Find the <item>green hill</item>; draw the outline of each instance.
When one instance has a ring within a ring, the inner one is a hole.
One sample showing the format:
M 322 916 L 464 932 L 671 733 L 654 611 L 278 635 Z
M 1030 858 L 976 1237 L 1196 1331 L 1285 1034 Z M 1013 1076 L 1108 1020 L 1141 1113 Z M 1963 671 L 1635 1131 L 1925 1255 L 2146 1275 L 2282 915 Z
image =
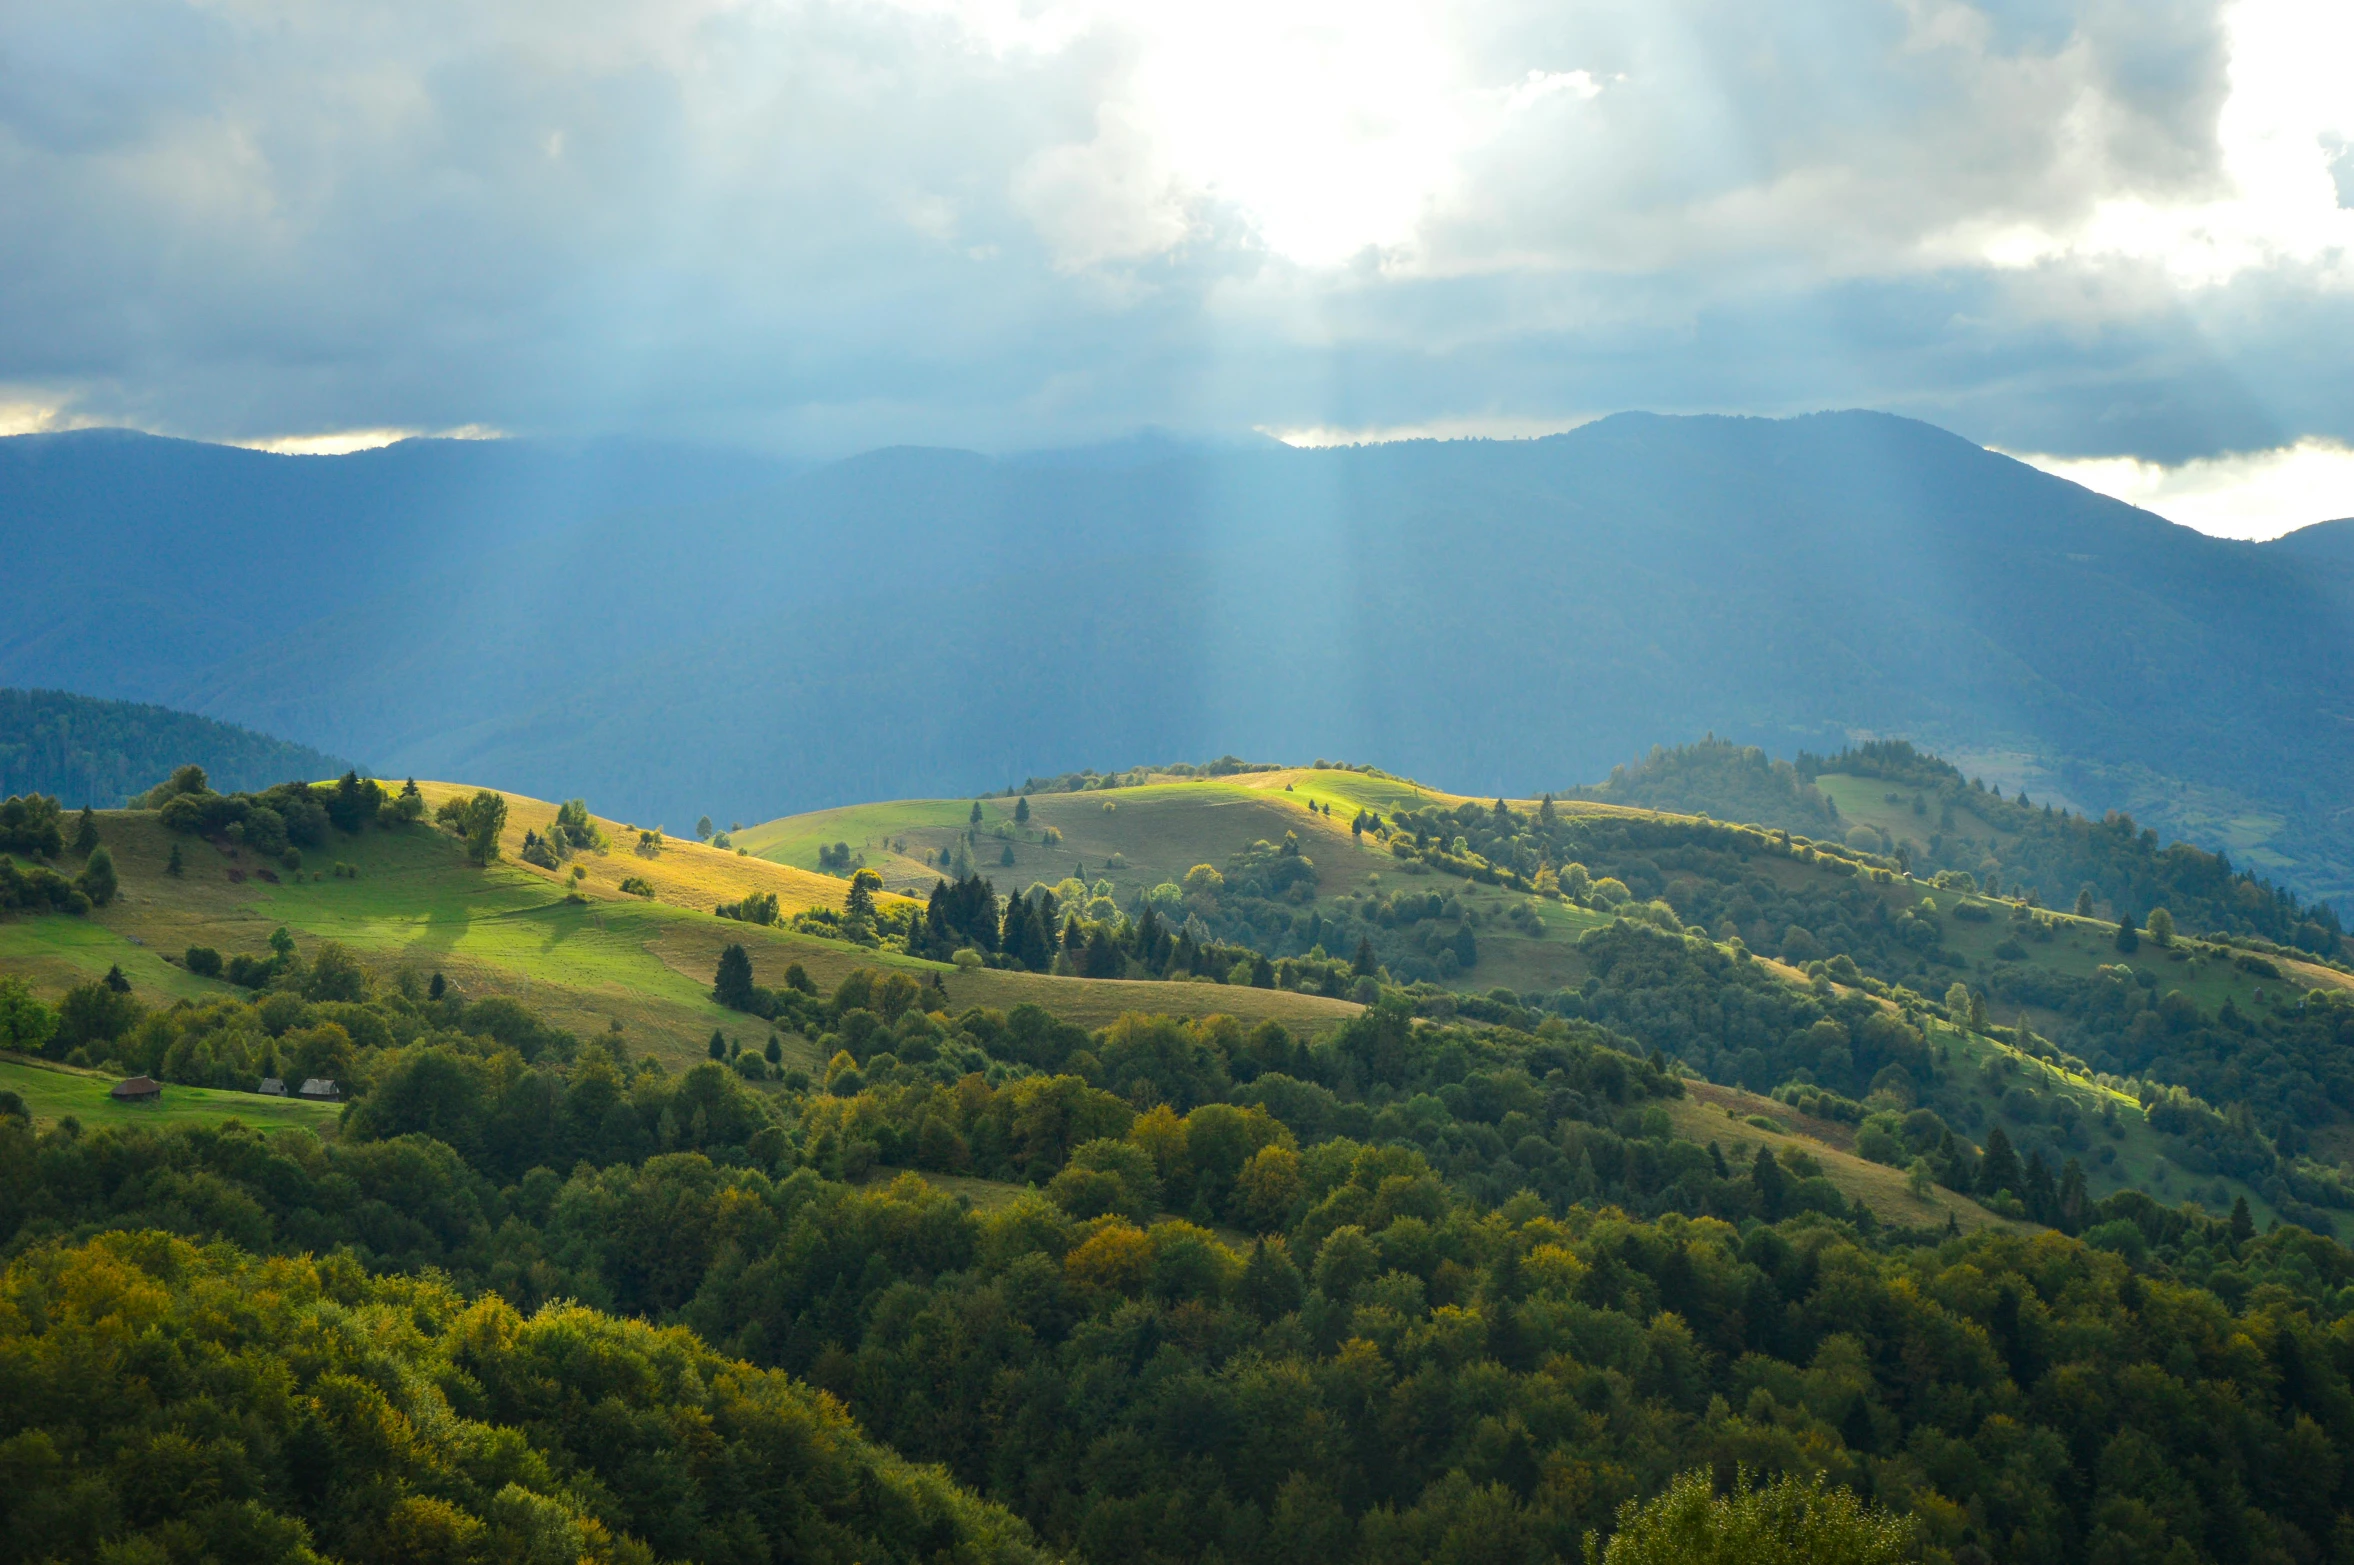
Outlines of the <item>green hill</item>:
M 51 690 L 0 689 L 0 795 L 51 794 L 70 807 L 115 808 L 164 780 L 178 765 L 199 764 L 223 790 L 258 789 L 293 778 L 314 779 L 340 775 L 351 763 L 301 745 L 288 743 L 233 725 L 155 705 L 98 699 Z
M 554 819 L 555 806 L 510 795 L 502 862 L 474 867 L 455 838 L 429 826 L 330 833 L 318 847 L 294 850 L 299 869 L 232 842 L 172 832 L 155 811 L 99 812 L 99 832 L 121 879 L 118 897 L 85 917 L 0 917 L 0 968 L 54 995 L 120 966 L 141 996 L 164 1002 L 229 995 L 235 986 L 187 970 L 188 948 L 266 958 L 271 933 L 284 927 L 305 951 L 329 939 L 419 986 L 438 973 L 469 997 L 513 999 L 586 1036 L 621 1027 L 635 1049 L 677 1062 L 701 1057 L 712 1031 L 765 1036 L 765 1026 L 711 1002 L 712 975 L 725 945 L 746 944 L 761 982 L 777 985 L 796 962 L 828 988 L 861 965 L 911 972 L 962 1006 L 1046 1003 L 1081 1021 L 1101 1023 L 1127 1008 L 1278 1019 L 1312 1031 L 1353 1012 L 1354 1005 L 1299 993 L 1189 984 L 1132 985 L 1011 972 L 959 973 L 953 966 L 791 929 L 718 919 L 712 910 L 753 890 L 775 895 L 785 913 L 841 903 L 842 882 L 672 838 L 652 857 L 622 846 L 627 823 L 599 820 L 613 846 L 575 856 L 583 880 L 523 861 L 523 835 Z M 817 1065 L 804 1039 L 786 1038 L 797 1064 Z M 467 791 L 429 783 L 423 790 L 434 801 Z M 621 890 L 624 878 L 646 883 L 650 897 Z M 183 870 L 169 873 L 175 848 Z
M 337 784 L 97 816 L 116 889 L 95 907 L 0 915 L 0 1029 L 43 1058 L 0 1060 L 0 1319 L 25 1401 L 0 1529 L 62 1556 L 149 1543 L 259 1557 L 492 1557 L 526 1521 L 574 1557 L 1018 1558 L 1037 1544 L 1081 1560 L 1553 1558 L 1682 1472 L 1740 1462 L 1840 1478 L 1916 1527 L 1926 1557 L 2019 1559 L 2031 1523 L 2067 1559 L 2232 1537 L 2289 1559 L 2354 1509 L 2316 1453 L 2354 1432 L 2331 1338 L 2354 1305 L 2354 1255 L 2325 1236 L 2344 1219 L 2354 977 L 2181 931 L 2122 952 L 2115 924 L 1923 880 L 1844 842 L 1597 801 L 1466 799 L 1383 774 L 1326 767 L 1090 782 L 976 800 L 875 804 L 695 842 L 529 798 L 428 781 L 410 803 Z M 893 948 L 1041 912 L 1053 896 L 1058 947 L 1040 972 L 1006 939 L 960 967 Z M 254 1079 L 332 1073 L 353 1095 L 326 1137 L 264 1122 Z M 304 1351 L 232 1438 L 203 1410 L 330 1326 L 372 1346 L 365 1361 Z M 940 883 L 994 848 L 1038 875 L 1011 910 Z M 2223 1456 L 2206 1417 L 2110 1407 L 2119 1386 L 2239 1412 Z M 162 1109 L 83 1112 L 110 1075 L 164 1078 Z M 921 900 L 854 883 L 861 853 L 886 877 L 931 877 Z M 135 1378 L 99 1350 L 147 1322 Z M 107 1397 L 66 1398 L 67 1366 L 97 1364 Z M 46 867 L 99 890 L 93 858 L 68 847 Z M 1371 974 L 1315 949 L 1327 938 L 1374 947 Z M 1176 957 L 1235 958 L 1222 983 Z M 2134 1509 L 2154 1487 L 2197 1508 Z

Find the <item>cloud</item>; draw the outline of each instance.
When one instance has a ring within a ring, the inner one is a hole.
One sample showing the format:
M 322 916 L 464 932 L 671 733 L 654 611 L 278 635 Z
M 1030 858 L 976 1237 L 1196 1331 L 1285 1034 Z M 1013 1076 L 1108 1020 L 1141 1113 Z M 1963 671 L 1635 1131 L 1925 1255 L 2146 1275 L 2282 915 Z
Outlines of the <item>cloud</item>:
M 1137 427 L 1350 431 L 1557 427 L 1620 406 L 1775 413 L 1858 404 L 1911 412 L 2011 448 L 2165 461 L 2354 436 L 2346 269 L 2347 101 L 2328 76 L 2345 16 L 2325 0 L 1817 0 L 1773 8 L 1719 1 L 1217 0 L 1166 8 L 1087 0 L 321 0 L 86 0 L 0 9 L 0 383 L 50 421 L 115 422 L 246 442 L 317 430 L 641 431 L 833 453 L 896 439 L 1029 446 Z
M 2215 536 L 2266 540 L 2316 522 L 2354 517 L 2354 449 L 2335 441 L 2310 439 L 2280 448 L 2194 460 L 2170 466 L 2129 457 L 2069 459 L 2015 452 L 2019 459 L 2071 481 Z

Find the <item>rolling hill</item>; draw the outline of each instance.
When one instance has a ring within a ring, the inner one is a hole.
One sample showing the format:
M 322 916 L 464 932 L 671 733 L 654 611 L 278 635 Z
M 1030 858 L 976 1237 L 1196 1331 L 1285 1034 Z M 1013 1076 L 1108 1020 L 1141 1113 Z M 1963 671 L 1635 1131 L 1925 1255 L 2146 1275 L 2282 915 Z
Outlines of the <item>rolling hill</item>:
M 1704 728 L 1781 754 L 1909 733 L 2006 785 L 2136 817 L 2340 905 L 2354 889 L 2354 730 L 2338 719 L 2354 683 L 2354 577 L 2310 563 L 2323 539 L 2244 545 L 2182 529 L 1915 422 L 1858 412 L 1778 421 L 1621 415 L 1545 441 L 1420 443 L 1321 451 L 1126 446 L 1090 460 L 1030 461 L 921 449 L 882 450 L 747 490 L 756 473 L 663 461 L 609 486 L 524 448 L 496 459 L 573 475 L 564 502 L 508 509 L 459 470 L 488 458 L 427 448 L 288 467 L 130 437 L 26 437 L 0 446 L 0 547 L 42 553 L 74 535 L 84 590 L 11 604 L 23 629 L 0 645 L 0 678 L 166 701 L 420 776 L 494 776 L 543 796 L 582 788 L 641 818 L 750 818 L 908 792 L 956 795 L 1107 754 L 1326 753 L 1449 777 L 1475 793 L 1557 791 Z M 306 550 L 294 591 L 241 576 L 217 596 L 187 591 L 178 570 L 228 578 L 285 523 L 238 531 L 242 486 L 368 463 L 449 469 L 404 512 L 321 496 L 337 547 Z M 156 549 L 175 472 L 203 470 L 217 550 Z
M 1081 1559 L 1302 1557 L 1437 1558 L 1475 1522 L 1532 1560 L 1730 1445 L 1850 1472 L 1945 1548 L 1992 1557 L 2028 1501 L 2053 1529 L 2109 1535 L 2124 1454 L 2169 1485 L 2202 1471 L 2203 1431 L 2102 1445 L 2104 1387 L 2189 1385 L 2185 1406 L 2240 1408 L 2253 1447 L 2328 1451 L 2320 1419 L 2265 1391 L 2284 1360 L 2326 1418 L 2341 1416 L 2323 1320 L 2343 1319 L 2354 1256 L 2326 1237 L 2354 1207 L 2354 971 L 2159 927 L 2131 950 L 2115 924 L 1918 877 L 1864 847 L 1621 803 L 1464 797 L 1383 773 L 1324 767 L 1085 775 L 1022 795 L 868 803 L 687 842 L 507 793 L 498 864 L 404 809 L 339 816 L 348 787 L 97 816 L 119 891 L 93 910 L 0 915 L 0 1027 L 48 1057 L 0 1057 L 0 1247 L 54 1460 L 0 1498 L 13 1536 L 294 1537 L 407 1558 L 429 1542 L 517 1548 L 525 1526 L 689 1557 L 764 1536 L 798 1558 L 1022 1557 L 1030 1538 Z M 952 967 L 813 935 L 863 856 L 894 887 L 988 859 L 1100 880 L 1067 908 L 1113 919 L 1183 876 L 1183 920 L 1269 941 L 1277 986 Z M 130 1320 L 234 1324 L 260 1367 L 317 1322 L 373 1332 L 369 1376 L 299 1366 L 272 1407 L 324 1453 L 256 1467 L 233 1508 L 199 1485 L 154 1486 L 155 1453 L 231 1461 L 198 1397 L 64 1395 L 83 1334 L 112 1342 Z M 1360 931 L 1390 969 L 1368 1008 L 1307 992 L 1336 976 L 1297 943 Z M 357 1097 L 339 1115 L 251 1095 L 257 1073 L 344 1059 Z M 1963 1462 L 1925 1491 L 1898 1462 L 1987 1434 L 2046 1453 L 2031 1475 Z M 115 1479 L 140 1505 L 90 1521 L 56 1495 L 102 1493 L 83 1452 L 132 1428 L 154 1435 Z M 709 998 L 729 944 L 762 986 L 813 978 L 759 1003 L 786 1039 L 769 1065 L 757 1017 Z M 2294 1539 L 2315 1505 L 2241 1482 L 2231 1524 Z M 194 943 L 244 957 L 290 947 L 256 991 L 200 975 Z M 153 1069 L 170 1083 L 158 1109 L 105 1105 L 97 1067 Z M 553 866 L 513 861 L 560 823 L 604 835 Z M 776 897 L 784 928 L 713 916 L 756 893 Z M 423 782 L 422 806 L 487 804 L 471 786 Z M 321 1501 L 330 1457 L 366 1503 Z M 1612 1489 L 1547 1479 L 1609 1462 Z M 1834 792 L 1884 780 L 1818 771 Z

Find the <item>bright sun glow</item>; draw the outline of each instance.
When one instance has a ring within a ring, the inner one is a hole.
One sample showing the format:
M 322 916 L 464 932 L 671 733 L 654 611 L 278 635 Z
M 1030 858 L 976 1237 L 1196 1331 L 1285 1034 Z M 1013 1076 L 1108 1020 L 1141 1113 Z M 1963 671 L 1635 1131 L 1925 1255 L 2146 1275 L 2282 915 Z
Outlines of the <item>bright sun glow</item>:
M 2308 439 L 2274 450 L 2234 454 L 2168 467 L 2130 457 L 2075 459 L 2014 452 L 2018 459 L 2065 479 L 2213 535 L 2249 539 L 2268 539 L 2316 522 L 2354 516 L 2354 450 L 2333 441 Z
M 909 9 L 950 12 L 975 38 L 1000 51 L 1051 51 L 1092 30 L 1116 35 L 1128 45 L 1127 71 L 1099 102 L 1093 139 L 1041 153 L 1016 181 L 1019 200 L 1067 266 L 1137 258 L 1173 249 L 1217 208 L 1241 216 L 1269 252 L 1305 266 L 1329 266 L 1411 242 L 1433 203 L 1454 187 L 1464 157 L 1498 136 L 1512 119 L 1551 99 L 1592 99 L 1603 85 L 1584 69 L 1531 69 L 1509 80 L 1475 80 L 1450 29 L 1455 13 L 1420 0 L 1204 0 L 1183 7 L 1052 6 L 1016 13 L 990 1 L 903 0 Z

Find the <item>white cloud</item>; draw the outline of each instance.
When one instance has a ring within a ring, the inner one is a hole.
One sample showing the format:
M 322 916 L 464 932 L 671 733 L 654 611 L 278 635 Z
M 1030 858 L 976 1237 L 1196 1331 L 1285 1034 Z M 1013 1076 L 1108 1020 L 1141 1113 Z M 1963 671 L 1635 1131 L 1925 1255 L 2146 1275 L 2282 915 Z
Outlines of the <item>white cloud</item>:
M 1157 425 L 1331 434 L 1561 427 L 1551 411 L 1891 407 L 2012 447 L 2182 455 L 2354 434 L 2354 302 L 2339 245 L 2354 129 L 2329 71 L 2344 57 L 2345 0 L 1579 0 L 1196 0 L 515 0 L 81 0 L 73 6 L 0 6 L 0 390 L 43 414 L 254 442 L 484 425 L 530 433 L 628 430 L 837 452 L 898 439 L 1031 447 Z
M 2354 449 L 2332 440 L 2307 439 L 2276 449 L 2219 456 L 2169 466 L 2132 457 L 2070 458 L 2014 452 L 2018 459 L 2063 478 L 2212 535 L 2246 539 L 2268 539 L 2317 522 L 2354 516 Z
M 1500 415 L 1446 417 L 1407 424 L 1349 428 L 1321 425 L 1286 427 L 1259 426 L 1257 432 L 1299 448 L 1318 448 L 1418 440 L 1486 439 L 1505 440 L 1528 439 L 1569 432 L 1601 415 L 1558 417 Z
M 284 455 L 344 455 L 385 447 L 403 440 L 419 438 L 466 440 L 493 440 L 505 438 L 503 432 L 483 425 L 470 424 L 442 430 L 411 428 L 374 428 L 238 439 L 227 443 L 255 450 Z
M 2169 199 L 2130 189 L 2104 193 L 2071 223 L 2049 226 L 2026 222 L 1984 238 L 1984 254 L 1998 266 L 2027 266 L 2064 258 L 2152 261 L 2188 285 L 2213 285 L 2249 270 L 2285 262 L 2322 266 L 2338 286 L 2354 282 L 2354 211 L 2345 199 L 2343 161 L 2354 126 L 2354 94 L 2347 90 L 2345 71 L 2354 54 L 2354 7 L 2326 0 L 2239 0 L 2224 15 L 2229 55 L 2229 91 L 2215 122 L 2221 177 L 2214 192 Z

